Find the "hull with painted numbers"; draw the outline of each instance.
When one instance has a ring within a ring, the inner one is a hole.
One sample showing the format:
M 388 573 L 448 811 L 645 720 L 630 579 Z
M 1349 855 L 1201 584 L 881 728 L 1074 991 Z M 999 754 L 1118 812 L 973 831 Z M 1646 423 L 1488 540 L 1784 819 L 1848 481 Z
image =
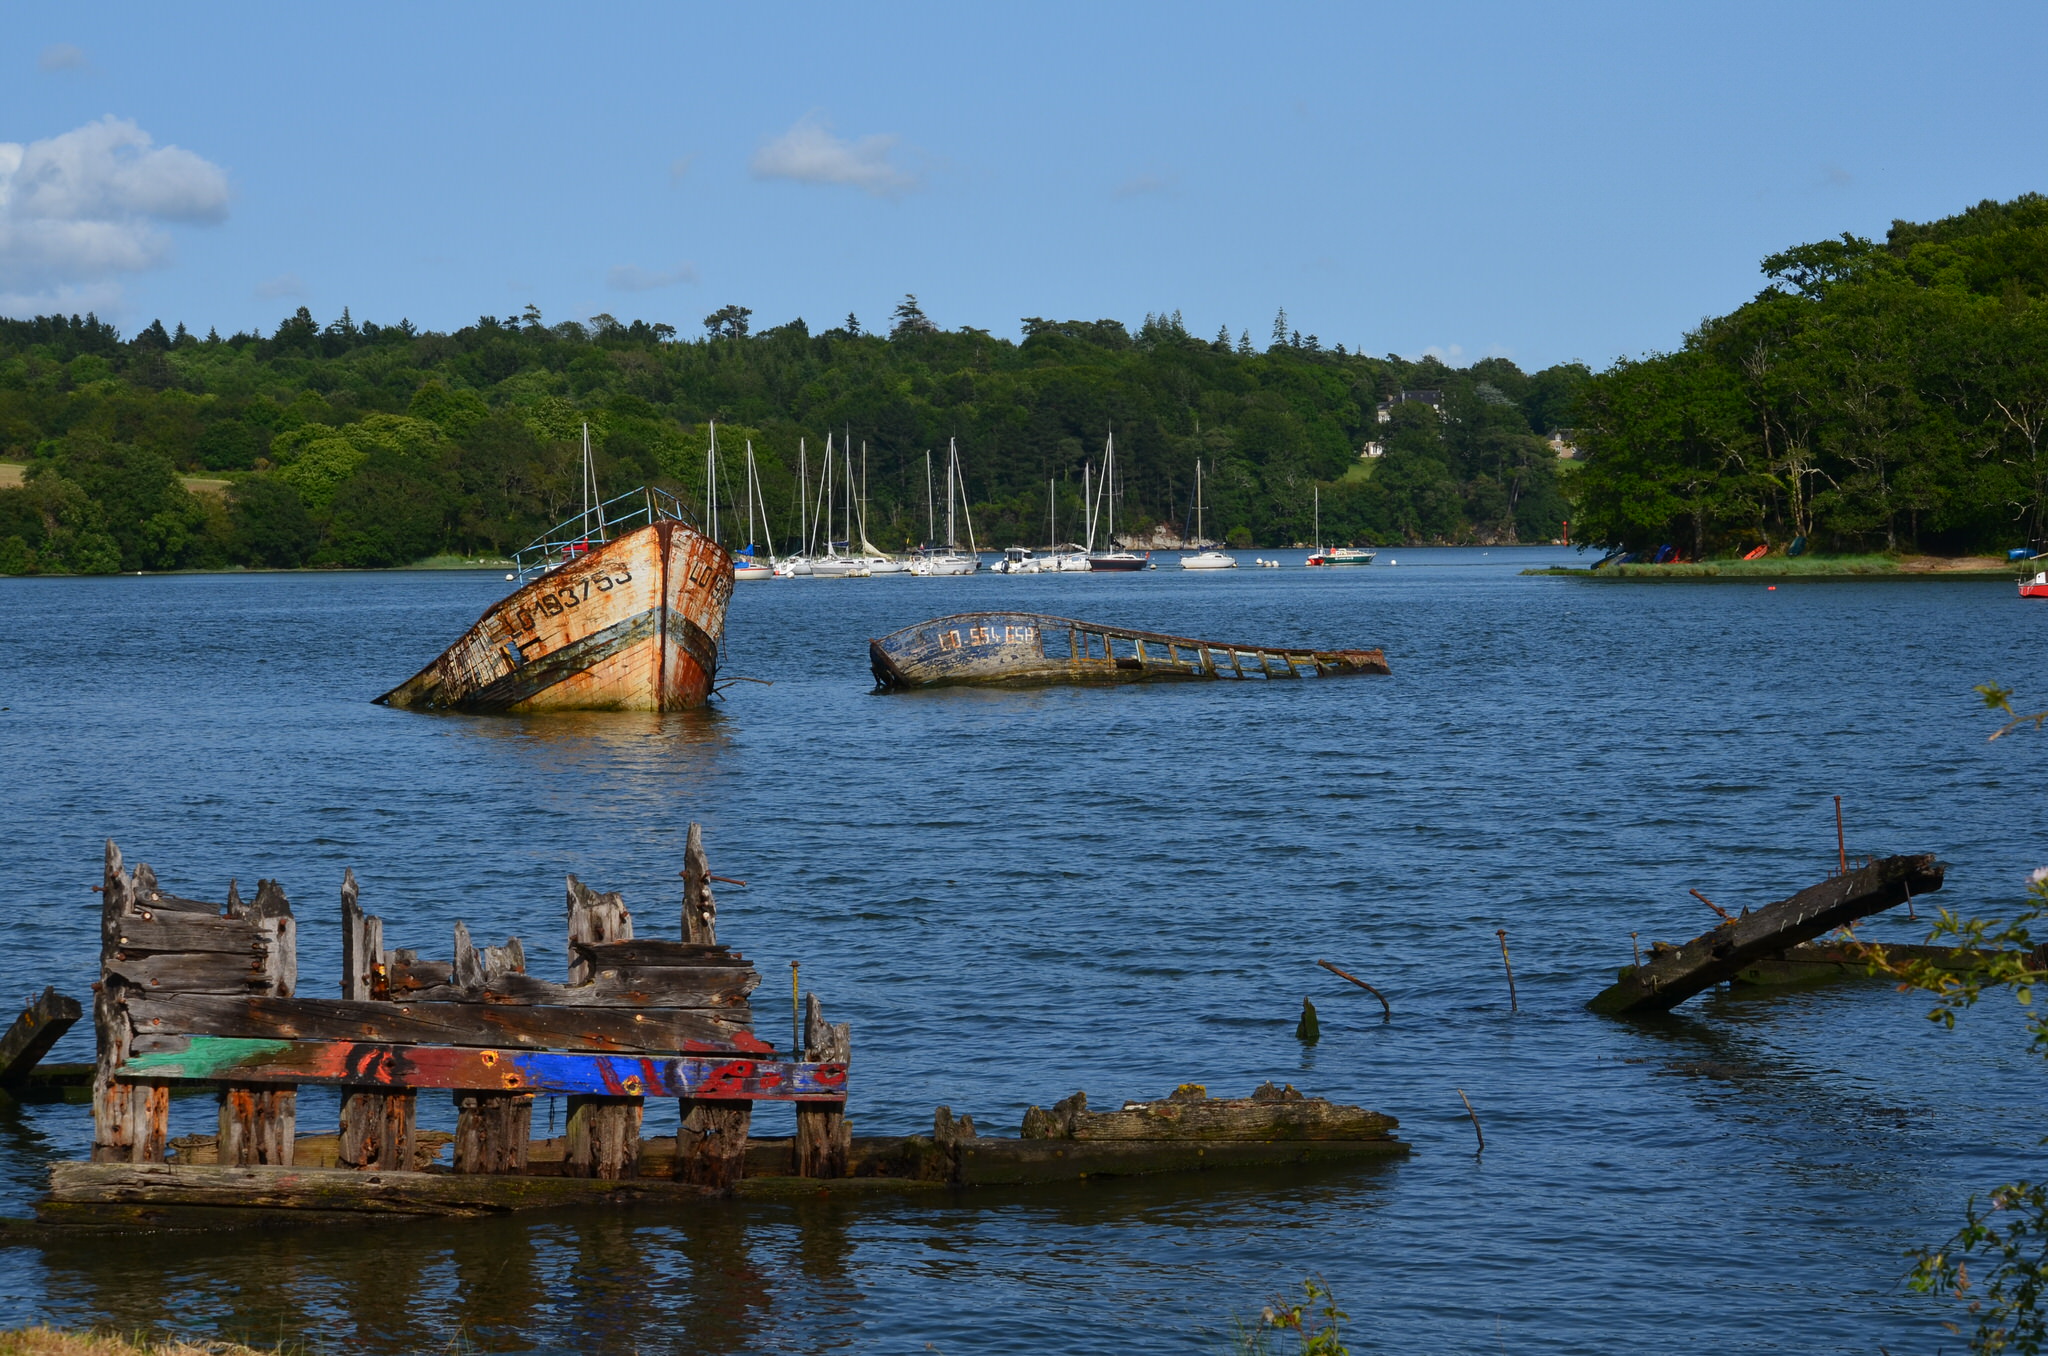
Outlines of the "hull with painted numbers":
M 1391 671 L 1380 649 L 1333 649 L 1233 644 L 1104 625 L 1042 614 L 976 613 L 937 618 L 870 641 L 870 665 L 878 689 L 895 691 L 953 685 L 1023 686 L 1059 683 L 1102 683 L 1385 674 Z
M 714 682 L 720 637 L 735 575 L 729 553 L 684 522 L 661 519 L 569 558 L 491 607 L 463 637 L 413 677 L 375 700 L 391 706 L 462 711 L 677 710 L 703 705 Z

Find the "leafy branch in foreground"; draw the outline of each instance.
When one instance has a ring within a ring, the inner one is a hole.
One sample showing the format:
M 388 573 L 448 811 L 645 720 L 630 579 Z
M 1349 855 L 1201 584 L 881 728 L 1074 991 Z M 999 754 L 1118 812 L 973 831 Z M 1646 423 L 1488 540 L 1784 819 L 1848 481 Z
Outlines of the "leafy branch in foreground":
M 2048 1314 L 2041 1303 L 2048 1284 L 2048 1184 L 2017 1179 L 1969 1199 L 1964 1226 L 1941 1247 L 1918 1253 L 1906 1282 L 1917 1293 L 1946 1293 L 1965 1303 L 1975 1323 L 1972 1351 L 2037 1356 L 2048 1348 Z M 2048 948 L 2037 948 L 2032 930 L 2048 912 L 2048 866 L 2030 874 L 2027 901 L 2010 921 L 1964 917 L 1944 908 L 1929 933 L 1928 944 L 1950 943 L 1955 949 L 1945 961 L 1894 961 L 1880 944 L 1864 944 L 1861 951 L 1877 972 L 1899 979 L 1901 990 L 1916 989 L 1935 997 L 1928 1019 L 1952 1030 L 1956 1017 L 1988 995 L 2004 992 L 2025 1012 L 2032 1052 L 2048 1059 L 2048 1015 L 2033 1005 L 2034 984 L 2048 979 Z M 2048 711 L 2025 717 L 2013 713 L 2010 691 L 1989 683 L 1975 688 L 1988 708 L 2004 712 L 2009 721 L 1991 736 L 1992 740 L 2030 722 L 2038 730 L 2048 721 Z M 1973 1279 L 1968 1265 L 1978 1259 L 1981 1279 Z
M 1273 1335 L 1284 1331 L 1296 1334 L 1300 1356 L 1349 1356 L 1348 1348 L 1341 1343 L 1341 1325 L 1350 1315 L 1338 1308 L 1333 1294 L 1320 1276 L 1303 1280 L 1304 1300 L 1292 1304 L 1277 1298 L 1263 1308 L 1257 1326 L 1247 1329 L 1240 1323 L 1233 1344 L 1234 1356 L 1277 1356 Z

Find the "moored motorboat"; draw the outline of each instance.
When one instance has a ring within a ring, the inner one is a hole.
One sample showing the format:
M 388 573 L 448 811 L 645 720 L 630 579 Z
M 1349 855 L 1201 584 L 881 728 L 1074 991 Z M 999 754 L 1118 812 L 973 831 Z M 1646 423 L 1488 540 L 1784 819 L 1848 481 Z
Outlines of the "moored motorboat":
M 1181 556 L 1178 562 L 1181 568 L 1189 570 L 1210 570 L 1233 569 L 1239 567 L 1236 558 L 1223 552 L 1211 549 Z

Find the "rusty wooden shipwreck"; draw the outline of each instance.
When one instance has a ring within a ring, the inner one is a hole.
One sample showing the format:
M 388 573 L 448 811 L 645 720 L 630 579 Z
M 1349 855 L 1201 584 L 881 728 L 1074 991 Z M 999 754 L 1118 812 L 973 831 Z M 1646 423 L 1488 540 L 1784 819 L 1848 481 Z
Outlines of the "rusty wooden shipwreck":
M 651 487 L 587 509 L 515 555 L 519 588 L 487 610 L 474 626 L 421 672 L 375 699 L 385 705 L 431 709 L 520 712 L 599 709 L 678 710 L 702 705 L 711 691 L 734 573 L 730 555 L 695 526 L 677 499 Z
M 699 829 L 690 826 L 678 941 L 640 937 L 623 899 L 567 879 L 568 982 L 530 974 L 522 943 L 477 947 L 459 922 L 448 962 L 387 946 L 383 919 L 363 912 L 352 872 L 341 884 L 342 998 L 298 995 L 297 920 L 281 886 L 266 879 L 246 901 L 231 882 L 222 905 L 175 896 L 145 863 L 129 871 L 111 841 L 105 852 L 90 1161 L 54 1164 L 36 1228 L 212 1228 L 418 1215 L 470 1216 L 581 1203 L 798 1192 L 900 1190 L 1288 1163 L 1350 1162 L 1406 1153 L 1393 1119 L 1268 1086 L 1247 1099 L 1213 1099 L 1191 1086 L 1164 1100 L 1090 1113 L 1084 1094 L 1027 1115 L 1020 1138 L 985 1138 L 941 1107 L 931 1135 L 854 1138 L 848 1116 L 850 1028 L 827 1022 L 816 994 L 806 996 L 801 1030 L 781 1052 L 755 1029 L 749 996 L 760 980 L 754 965 L 716 940 L 717 912 Z M 76 1006 L 47 993 L 17 1027 L 31 1055 L 78 1015 Z M 172 1135 L 172 1092 L 201 1086 L 216 1093 L 206 1132 Z M 298 1134 L 299 1090 L 326 1087 L 339 1098 L 335 1133 Z M 752 1107 L 763 1100 L 795 1103 L 794 1139 L 751 1139 Z M 420 1093 L 447 1092 L 453 1101 L 453 1131 L 420 1126 Z M 679 1119 L 675 1134 L 642 1136 L 649 1099 L 674 1099 Z M 535 1098 L 565 1100 L 564 1134 L 534 1138 Z
M 891 691 L 954 685 L 1026 686 L 1065 683 L 1106 683 L 1387 674 L 1390 670 L 1382 649 L 1331 650 L 1209 641 L 1040 614 L 987 612 L 952 615 L 923 622 L 870 641 L 871 670 L 878 690 Z
M 1616 981 L 1588 1002 L 1594 1011 L 1612 1014 L 1662 1013 L 1722 981 L 1782 982 L 1788 971 L 1809 971 L 1799 978 L 1819 978 L 1822 968 L 1841 973 L 1854 958 L 1838 949 L 1804 947 L 1835 928 L 1942 889 L 1946 867 L 1930 854 L 1882 857 L 1843 871 L 1790 897 L 1738 915 L 1726 915 L 1717 927 L 1679 946 L 1653 943 L 1648 961 L 1621 970 Z

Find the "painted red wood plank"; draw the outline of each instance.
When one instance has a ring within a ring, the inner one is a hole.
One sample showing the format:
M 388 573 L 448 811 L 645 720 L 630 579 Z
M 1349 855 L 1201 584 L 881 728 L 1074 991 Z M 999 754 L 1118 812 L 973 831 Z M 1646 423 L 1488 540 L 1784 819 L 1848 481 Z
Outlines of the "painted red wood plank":
M 122 1079 L 333 1084 L 366 1088 L 418 1089 L 426 1088 L 739 1100 L 844 1101 L 847 1073 L 845 1062 L 774 1061 L 714 1056 L 654 1057 L 332 1041 L 281 1041 L 195 1036 L 185 1051 L 138 1054 L 127 1060 L 115 1073 Z

